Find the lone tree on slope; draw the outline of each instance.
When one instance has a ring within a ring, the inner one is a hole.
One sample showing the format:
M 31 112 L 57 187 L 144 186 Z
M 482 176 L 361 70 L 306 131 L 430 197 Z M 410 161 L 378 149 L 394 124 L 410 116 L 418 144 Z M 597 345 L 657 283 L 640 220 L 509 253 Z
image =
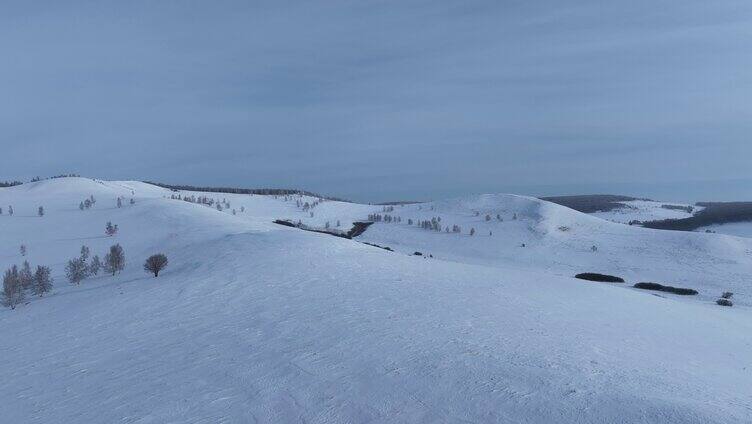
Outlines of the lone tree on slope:
M 153 273 L 155 277 L 158 277 L 159 272 L 167 266 L 168 262 L 166 255 L 159 253 L 149 257 L 144 264 L 144 270 L 147 272 Z
M 22 256 L 26 256 L 27 252 L 27 249 L 25 245 L 23 244 L 22 244 L 19 249 L 20 253 Z
M 10 269 L 6 270 L 4 275 L 3 282 L 2 302 L 4 306 L 10 307 L 11 309 L 15 309 L 16 305 L 24 301 L 24 291 L 19 281 L 17 268 L 14 264 Z
M 105 256 L 104 262 L 104 266 L 105 272 L 110 273 L 114 276 L 118 272 L 124 270 L 125 262 L 125 258 L 124 253 L 122 248 L 118 243 L 110 247 L 110 251 Z
M 45 213 L 44 210 L 43 206 L 39 206 L 38 209 L 38 216 L 43 217 Z
M 34 275 L 31 289 L 33 294 L 41 297 L 52 289 L 52 279 L 50 276 L 51 271 L 49 267 L 43 266 L 38 266 Z

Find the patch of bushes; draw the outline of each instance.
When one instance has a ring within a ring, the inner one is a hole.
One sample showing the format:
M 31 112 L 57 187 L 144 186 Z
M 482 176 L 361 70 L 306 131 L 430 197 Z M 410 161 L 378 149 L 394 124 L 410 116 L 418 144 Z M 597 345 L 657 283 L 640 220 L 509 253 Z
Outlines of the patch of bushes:
M 716 301 L 716 305 L 732 307 L 733 305 L 732 301 L 728 299 L 722 298 L 721 298 Z
M 574 276 L 576 278 L 589 281 L 605 282 L 622 283 L 626 281 L 619 277 L 610 275 L 595 273 L 581 273 Z
M 721 306 L 729 306 L 729 307 L 733 306 L 733 301 L 732 303 L 731 299 L 733 296 L 733 292 L 723 292 L 721 296 L 721 298 L 717 299 L 716 304 L 717 304 Z
M 651 282 L 641 282 L 634 285 L 633 287 L 640 289 L 660 291 L 673 293 L 679 295 L 697 295 L 698 291 L 688 288 L 684 288 L 669 286 Z

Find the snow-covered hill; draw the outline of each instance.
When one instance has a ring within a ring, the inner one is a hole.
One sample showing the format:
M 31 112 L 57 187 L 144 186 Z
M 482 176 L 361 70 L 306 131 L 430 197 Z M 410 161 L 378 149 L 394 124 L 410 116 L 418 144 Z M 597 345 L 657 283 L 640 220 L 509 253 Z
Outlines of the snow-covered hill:
M 174 192 L 138 182 L 105 182 L 70 177 L 0 189 L 0 205 L 14 205 L 14 216 L 0 215 L 0 267 L 23 261 L 51 266 L 56 283 L 52 294 L 14 309 L 0 309 L 0 350 L 4 366 L 0 368 L 0 416 L 6 422 L 434 422 L 556 422 L 743 423 L 752 420 L 752 316 L 749 309 L 750 241 L 730 236 L 650 230 L 612 223 L 545 202 L 520 196 L 492 195 L 396 207 L 388 213 L 378 206 L 326 201 L 305 212 L 296 202 L 317 202 L 312 198 Z M 100 256 L 115 241 L 125 248 L 127 266 L 119 276 L 95 276 L 74 287 L 64 282 L 63 265 L 85 244 Z M 702 291 L 700 297 L 690 299 L 571 279 L 574 271 L 610 271 L 629 278 L 685 283 Z M 391 253 L 359 242 L 272 224 L 273 219 L 286 218 L 313 226 L 347 226 L 373 213 L 401 216 L 402 223 L 376 223 L 358 239 L 394 247 Z M 145 257 L 158 251 L 167 254 L 171 264 L 157 279 L 140 269 Z M 441 216 L 443 225 L 462 225 L 463 234 L 427 231 L 405 221 Z M 224 210 L 170 198 L 179 194 L 181 198 L 204 195 L 231 204 Z M 737 305 L 729 309 L 710 302 L 720 289 L 736 290 Z M 115 237 L 104 236 L 104 224 L 110 220 L 121 228 Z M 93 194 L 97 201 L 93 209 L 79 210 L 78 203 Z M 20 257 L 19 244 L 27 245 L 27 257 Z M 434 258 L 410 256 L 417 249 Z M 118 195 L 126 199 L 122 208 L 115 207 Z M 45 217 L 36 216 L 38 205 L 46 209 Z
M 408 253 L 416 251 L 441 259 L 499 267 L 545 271 L 555 275 L 572 276 L 581 272 L 598 272 L 621 276 L 631 283 L 650 281 L 700 290 L 698 298 L 704 301 L 714 300 L 722 291 L 729 290 L 736 292 L 740 301 L 749 302 L 752 294 L 752 240 L 723 235 L 646 229 L 602 220 L 559 205 L 528 197 L 508 195 L 484 195 L 460 199 L 397 207 L 391 214 L 402 217 L 402 223 L 393 224 L 375 223 L 360 239 Z M 429 231 L 405 224 L 409 220 L 429 220 L 439 216 L 444 227 L 462 226 L 463 234 Z M 476 230 L 472 237 L 468 233 L 472 227 Z

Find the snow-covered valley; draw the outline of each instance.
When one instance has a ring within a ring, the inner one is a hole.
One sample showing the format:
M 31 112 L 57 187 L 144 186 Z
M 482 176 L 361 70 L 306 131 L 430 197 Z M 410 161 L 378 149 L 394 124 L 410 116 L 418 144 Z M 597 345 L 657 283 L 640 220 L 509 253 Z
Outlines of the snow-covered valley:
M 0 214 L 0 266 L 4 269 L 24 261 L 51 267 L 55 288 L 42 298 L 30 296 L 14 310 L 0 309 L 0 382 L 2 422 L 116 422 L 149 423 L 178 422 L 461 422 L 550 423 L 554 422 L 745 423 L 752 419 L 752 239 L 714 234 L 654 230 L 615 223 L 536 199 L 511 195 L 486 195 L 391 207 L 324 201 L 309 209 L 298 205 L 319 201 L 309 197 L 177 192 L 139 182 L 112 182 L 75 178 L 61 178 L 0 189 L 0 206 L 13 205 L 14 215 Z M 101 256 L 114 242 L 123 245 L 127 265 L 119 275 L 91 277 L 74 286 L 66 281 L 64 267 L 85 245 Z M 397 222 L 376 222 L 354 241 L 272 224 L 274 219 L 287 219 L 317 228 L 348 228 L 374 214 L 399 218 Z M 698 296 L 682 296 L 630 288 L 643 280 L 697 289 Z M 157 279 L 142 270 L 144 259 L 161 251 L 171 261 Z M 600 272 L 625 277 L 625 284 L 588 282 L 571 278 L 579 272 Z M 226 199 L 223 210 L 170 197 Z M 724 291 L 734 291 L 734 308 L 717 306 L 714 301 Z M 417 222 L 441 217 L 442 232 L 418 227 Z M 108 220 L 118 225 L 119 233 L 109 238 L 103 231 Z M 92 195 L 98 200 L 91 209 L 79 210 L 79 203 Z M 445 227 L 461 226 L 461 233 L 445 232 Z M 361 242 L 391 247 L 393 253 Z

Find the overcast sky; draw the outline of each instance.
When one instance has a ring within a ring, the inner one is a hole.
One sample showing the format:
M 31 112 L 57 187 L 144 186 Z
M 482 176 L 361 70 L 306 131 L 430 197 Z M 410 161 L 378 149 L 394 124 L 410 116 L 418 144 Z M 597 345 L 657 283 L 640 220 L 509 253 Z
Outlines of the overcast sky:
M 481 192 L 513 192 L 536 195 L 598 192 L 636 194 L 676 200 L 752 199 L 752 1 L 669 0 L 594 1 L 279 1 L 222 1 L 0 2 L 0 179 L 20 179 L 72 172 L 105 179 L 137 179 L 201 185 L 302 188 L 359 200 L 426 199 Z

